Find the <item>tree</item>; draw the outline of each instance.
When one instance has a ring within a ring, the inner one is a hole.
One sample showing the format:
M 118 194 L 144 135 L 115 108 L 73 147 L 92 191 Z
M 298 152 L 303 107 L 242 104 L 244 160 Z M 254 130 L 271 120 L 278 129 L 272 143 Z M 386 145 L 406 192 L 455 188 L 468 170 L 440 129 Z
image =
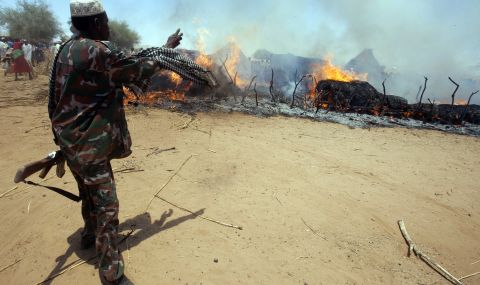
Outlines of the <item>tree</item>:
M 121 49 L 131 49 L 135 45 L 139 43 L 140 37 L 137 32 L 131 29 L 125 21 L 109 20 L 110 34 L 110 41 L 114 43 Z
M 0 11 L 0 25 L 5 27 L 11 37 L 36 41 L 43 41 L 48 42 L 60 34 L 61 30 L 60 25 L 50 8 L 43 0 L 18 0 L 14 8 L 2 8 Z

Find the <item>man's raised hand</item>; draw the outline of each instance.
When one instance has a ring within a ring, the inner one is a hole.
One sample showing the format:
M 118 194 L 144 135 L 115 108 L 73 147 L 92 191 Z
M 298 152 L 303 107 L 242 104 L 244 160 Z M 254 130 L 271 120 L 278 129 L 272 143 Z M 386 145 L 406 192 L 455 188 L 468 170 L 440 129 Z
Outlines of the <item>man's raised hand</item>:
M 171 48 L 176 48 L 180 43 L 183 37 L 183 33 L 180 32 L 180 29 L 176 29 L 178 30 L 168 38 L 167 42 L 164 46 L 164 47 Z

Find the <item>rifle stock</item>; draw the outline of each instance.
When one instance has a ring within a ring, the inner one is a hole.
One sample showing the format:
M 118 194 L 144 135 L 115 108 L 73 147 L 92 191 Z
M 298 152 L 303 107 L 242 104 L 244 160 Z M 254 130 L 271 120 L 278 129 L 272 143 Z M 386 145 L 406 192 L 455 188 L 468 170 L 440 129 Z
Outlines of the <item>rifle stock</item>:
M 54 165 L 58 165 L 64 171 L 57 171 L 57 176 L 61 177 L 65 173 L 63 164 L 64 162 L 64 157 L 60 151 L 57 151 L 50 154 L 45 158 L 28 164 L 18 169 L 14 178 L 14 182 L 18 183 L 23 181 L 30 176 L 42 170 L 44 170 L 40 174 L 40 178 L 45 178 L 49 171 Z

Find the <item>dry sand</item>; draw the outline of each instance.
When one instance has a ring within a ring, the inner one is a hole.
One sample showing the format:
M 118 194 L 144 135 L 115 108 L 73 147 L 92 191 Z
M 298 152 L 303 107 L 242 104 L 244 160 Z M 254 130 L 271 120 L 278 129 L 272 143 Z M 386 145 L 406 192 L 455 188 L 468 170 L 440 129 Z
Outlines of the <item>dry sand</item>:
M 212 113 L 198 114 L 191 123 L 191 116 L 162 110 L 148 109 L 143 112 L 129 112 L 128 121 L 134 142 L 133 155 L 126 159 L 112 162 L 115 169 L 134 168 L 141 172 L 116 173 L 117 189 L 121 205 L 121 230 L 125 235 L 132 227 L 137 230 L 121 245 L 129 276 L 138 284 L 425 284 L 449 284 L 416 257 L 406 258 L 407 248 L 396 222 L 403 218 L 414 241 L 430 256 L 458 277 L 480 271 L 480 252 L 480 139 L 471 137 L 452 135 L 434 131 L 399 129 L 353 129 L 340 125 L 284 117 L 260 118 L 238 114 Z M 79 250 L 79 232 L 82 225 L 79 205 L 43 188 L 28 188 L 20 184 L 18 189 L 0 199 L 0 269 L 19 259 L 22 261 L 0 272 L 0 284 L 36 284 L 80 258 L 85 259 L 95 253 L 91 250 Z M 45 101 L 38 100 L 46 95 L 47 78 L 41 76 L 35 80 L 14 82 L 11 75 L 0 79 L 0 157 L 0 193 L 13 187 L 13 176 L 19 166 L 42 157 L 56 148 L 52 141 Z M 91 261 L 65 273 L 49 284 L 99 284 L 96 268 Z M 154 200 L 146 215 L 145 210 L 149 201 L 187 158 L 195 154 L 159 195 L 182 207 L 222 222 L 242 226 L 243 230 L 230 228 L 198 218 L 159 199 Z M 63 179 L 53 178 L 42 184 L 60 187 L 76 194 L 76 186 L 69 172 Z M 466 280 L 464 284 L 480 284 L 480 275 Z M 177 149 L 156 154 L 155 150 L 171 148 Z

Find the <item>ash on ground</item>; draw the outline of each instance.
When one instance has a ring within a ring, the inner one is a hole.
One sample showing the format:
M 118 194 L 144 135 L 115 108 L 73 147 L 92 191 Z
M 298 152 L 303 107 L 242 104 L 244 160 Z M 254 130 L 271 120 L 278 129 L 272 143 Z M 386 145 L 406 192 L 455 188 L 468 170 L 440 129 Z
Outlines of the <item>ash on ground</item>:
M 266 98 L 258 98 L 258 107 L 255 98 L 247 97 L 241 102 L 241 98 L 233 98 L 229 97 L 218 99 L 207 98 L 203 97 L 189 97 L 186 101 L 164 100 L 151 104 L 151 107 L 186 113 L 208 112 L 213 111 L 223 112 L 227 113 L 236 112 L 263 117 L 280 116 L 303 118 L 316 121 L 338 123 L 353 128 L 394 127 L 402 127 L 407 128 L 436 130 L 454 134 L 466 135 L 480 137 L 480 125 L 465 123 L 462 125 L 453 125 L 434 123 L 430 123 L 412 119 L 402 119 L 392 117 L 353 113 L 345 113 L 323 110 L 316 111 L 312 109 L 308 110 L 302 109 L 297 107 L 291 108 L 289 104 L 284 103 L 272 102 Z M 135 108 L 141 108 L 140 105 Z

